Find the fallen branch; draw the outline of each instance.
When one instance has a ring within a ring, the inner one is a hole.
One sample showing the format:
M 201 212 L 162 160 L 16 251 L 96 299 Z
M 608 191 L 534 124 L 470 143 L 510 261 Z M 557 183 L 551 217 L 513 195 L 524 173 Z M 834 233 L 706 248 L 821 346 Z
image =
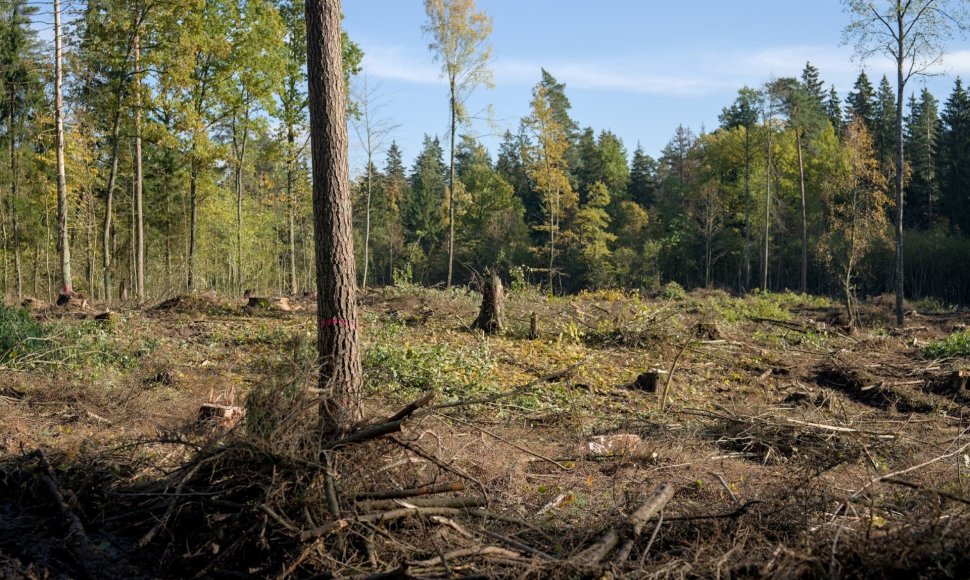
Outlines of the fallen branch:
M 409 565 L 417 567 L 431 567 L 439 565 L 443 560 L 463 558 L 470 556 L 486 556 L 493 555 L 513 559 L 520 558 L 520 554 L 516 552 L 503 548 L 495 546 L 484 546 L 486 547 L 464 549 L 456 550 L 443 554 L 442 557 L 437 557 L 426 560 L 410 562 Z
M 652 517 L 660 513 L 674 495 L 674 488 L 669 484 L 664 483 L 658 486 L 644 504 L 643 504 L 620 525 L 609 530 L 594 544 L 579 554 L 575 559 L 582 564 L 597 565 L 618 545 L 621 538 L 632 540 L 639 538 L 644 527 Z M 621 549 L 628 554 L 630 549 L 625 546 Z
M 456 508 L 430 507 L 414 507 L 410 508 L 403 508 L 387 511 L 360 515 L 352 518 L 346 518 L 329 522 L 321 526 L 302 532 L 299 536 L 300 540 L 305 541 L 321 538 L 346 527 L 353 523 L 378 523 L 400 519 L 415 515 L 461 515 L 464 510 Z
M 92 575 L 89 566 L 95 561 L 91 543 L 78 516 L 67 506 L 51 466 L 44 452 L 38 448 L 34 453 L 38 460 L 40 471 L 40 477 L 58 508 L 62 516 L 68 522 L 68 534 L 64 541 L 85 573 L 90 576 Z
M 446 484 L 422 486 L 422 487 L 398 490 L 371 492 L 360 492 L 354 495 L 354 500 L 382 500 L 399 499 L 450 492 L 459 492 L 465 490 L 465 484 L 461 482 L 452 482 Z
M 465 508 L 482 507 L 486 505 L 485 498 L 478 496 L 467 496 L 469 497 L 447 498 L 421 498 L 411 499 L 373 500 L 362 501 L 357 504 L 361 509 L 368 510 L 388 510 L 403 507 L 434 507 Z

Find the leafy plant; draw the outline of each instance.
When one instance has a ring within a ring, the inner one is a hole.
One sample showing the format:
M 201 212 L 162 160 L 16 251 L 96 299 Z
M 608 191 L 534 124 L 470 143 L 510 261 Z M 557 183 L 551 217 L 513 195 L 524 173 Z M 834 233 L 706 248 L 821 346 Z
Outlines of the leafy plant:
M 970 357 L 970 330 L 962 330 L 953 333 L 945 339 L 931 343 L 922 348 L 923 357 L 936 359 L 941 358 L 964 357 Z
M 0 363 L 6 363 L 19 357 L 38 350 L 47 333 L 44 327 L 38 322 L 32 319 L 26 309 L 9 307 L 4 305 L 0 305 Z

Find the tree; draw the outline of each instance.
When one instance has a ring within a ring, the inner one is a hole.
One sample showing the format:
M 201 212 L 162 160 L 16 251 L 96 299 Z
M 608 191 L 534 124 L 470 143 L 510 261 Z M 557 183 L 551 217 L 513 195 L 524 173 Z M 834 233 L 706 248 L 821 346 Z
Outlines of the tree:
M 723 110 L 720 118 L 721 126 L 728 129 L 741 128 L 742 132 L 744 159 L 744 201 L 745 205 L 744 226 L 744 259 L 743 290 L 749 290 L 751 282 L 751 214 L 750 173 L 753 145 L 751 139 L 751 131 L 756 126 L 758 119 L 758 109 L 761 97 L 757 91 L 748 87 L 741 88 L 737 98 L 732 106 Z
M 543 223 L 535 228 L 537 231 L 546 232 L 548 236 L 548 276 L 549 292 L 553 293 L 555 274 L 556 243 L 565 211 L 569 210 L 575 206 L 577 199 L 569 181 L 565 156 L 569 143 L 565 129 L 555 118 L 553 106 L 549 99 L 549 92 L 541 82 L 534 87 L 531 105 L 532 113 L 522 122 L 532 134 L 533 141 L 523 148 L 523 162 L 532 181 L 543 202 Z
M 9 151 L 9 166 L 10 192 L 5 206 L 10 218 L 11 231 L 8 239 L 4 220 L 4 267 L 6 272 L 6 251 L 9 245 L 13 245 L 16 292 L 18 299 L 23 295 L 23 276 L 21 260 L 22 233 L 18 219 L 18 212 L 21 201 L 19 193 L 18 145 L 22 145 L 25 122 L 37 107 L 41 94 L 40 80 L 37 71 L 41 65 L 36 34 L 31 27 L 31 18 L 38 10 L 25 0 L 14 0 L 0 7 L 4 10 L 6 25 L 3 30 L 2 43 L 0 47 L 0 79 L 6 94 L 0 109 L 0 120 L 6 120 Z M 8 291 L 6 273 L 4 279 L 4 292 Z
M 398 126 L 381 116 L 382 104 L 379 85 L 370 87 L 365 73 L 354 97 L 359 113 L 352 123 L 359 141 L 366 155 L 366 198 L 363 269 L 361 288 L 366 291 L 368 278 L 370 257 L 371 223 L 371 210 L 374 185 L 374 156 L 383 150 L 385 138 Z
M 846 101 L 846 123 L 851 122 L 855 118 L 860 118 L 870 132 L 873 126 L 875 113 L 874 90 L 865 71 L 861 71 L 854 84 L 853 89 L 848 95 Z
M 801 246 L 802 250 L 800 274 L 800 293 L 807 293 L 807 282 L 809 243 L 804 153 L 806 136 L 819 131 L 823 122 L 823 112 L 814 92 L 808 87 L 791 78 L 776 80 L 773 90 L 779 94 L 782 107 L 788 118 L 788 123 L 794 134 L 798 164 L 801 217 Z
M 835 130 L 837 134 L 841 135 L 844 122 L 842 107 L 838 93 L 834 85 L 831 86 L 824 104 L 826 115 Z
M 942 115 L 942 130 L 938 160 L 940 179 L 940 191 L 945 211 L 953 222 L 965 235 L 970 233 L 970 96 L 964 87 L 962 81 L 958 78 L 950 95 L 945 103 Z
M 828 226 L 822 238 L 821 249 L 823 258 L 838 276 L 843 293 L 850 327 L 854 327 L 857 322 L 854 281 L 858 264 L 869 250 L 879 241 L 886 237 L 887 215 L 886 209 L 891 202 L 887 194 L 887 182 L 874 155 L 873 141 L 861 118 L 857 117 L 848 126 L 843 137 L 839 168 L 831 177 L 830 187 L 824 188 L 825 194 L 822 198 L 827 210 Z
M 915 76 L 927 74 L 931 68 L 941 60 L 943 53 L 943 41 L 949 37 L 955 28 L 963 32 L 967 27 L 968 8 L 962 0 L 885 0 L 878 2 L 867 0 L 841 0 L 854 17 L 845 30 L 845 40 L 854 42 L 858 53 L 863 59 L 879 53 L 892 58 L 896 65 L 895 173 L 896 233 L 896 322 L 900 327 L 904 324 L 904 256 L 903 249 L 904 183 L 905 165 L 903 115 L 905 86 Z
M 657 187 L 656 176 L 658 167 L 656 161 L 650 156 L 645 153 L 639 142 L 634 152 L 631 164 L 627 194 L 627 198 L 635 202 L 644 208 L 648 208 L 653 205 L 655 192 Z
M 913 209 L 907 213 L 911 218 L 908 222 L 928 229 L 933 227 L 937 218 L 936 207 L 939 203 L 940 189 L 937 168 L 937 160 L 941 129 L 938 102 L 928 89 L 923 88 L 919 100 L 911 96 L 906 126 L 906 139 L 905 147 L 909 154 L 909 164 L 912 168 L 912 174 L 909 190 L 909 202 Z
M 55 97 L 56 153 L 57 190 L 58 202 L 58 247 L 60 251 L 60 257 L 62 292 L 68 295 L 73 294 L 73 288 L 71 266 L 70 241 L 68 230 L 68 207 L 67 188 L 64 157 L 64 136 L 62 86 L 62 46 L 60 4 L 58 0 L 54 0 L 53 9 L 54 14 L 55 62 Z
M 356 283 L 348 168 L 348 141 L 345 106 L 346 96 L 342 58 L 341 9 L 339 0 L 306 0 L 306 11 L 311 149 L 313 161 L 313 195 L 316 254 L 319 384 L 325 395 L 320 407 L 322 427 L 325 433 L 338 434 L 349 431 L 361 418 L 362 375 L 356 302 Z
M 446 178 L 447 167 L 443 160 L 443 151 L 438 138 L 425 135 L 422 150 L 416 158 L 409 177 L 410 195 L 406 198 L 404 210 L 404 221 L 411 235 L 409 242 L 414 243 L 414 248 L 422 250 L 420 255 L 414 256 L 420 262 L 426 262 L 439 242 L 443 231 L 447 226 L 447 220 L 443 220 L 442 209 L 446 200 L 447 185 Z
M 455 232 L 455 187 L 456 183 L 455 166 L 456 131 L 458 126 L 466 124 L 469 118 L 465 105 L 470 94 L 480 85 L 492 86 L 492 73 L 488 66 L 491 56 L 491 46 L 486 42 L 492 30 L 492 20 L 483 12 L 476 12 L 475 0 L 424 0 L 428 21 L 424 31 L 432 38 L 429 48 L 435 53 L 435 59 L 442 63 L 442 76 L 446 78 L 449 86 L 450 120 L 450 155 L 448 186 L 448 261 L 447 288 L 452 286 Z

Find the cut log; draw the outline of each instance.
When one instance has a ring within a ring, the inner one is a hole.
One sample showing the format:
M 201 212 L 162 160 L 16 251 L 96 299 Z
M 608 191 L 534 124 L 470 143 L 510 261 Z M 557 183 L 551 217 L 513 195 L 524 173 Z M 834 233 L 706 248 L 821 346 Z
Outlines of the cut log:
M 500 277 L 495 272 L 487 272 L 482 288 L 483 298 L 480 312 L 472 327 L 481 330 L 486 334 L 495 334 L 502 331 L 502 318 L 504 303 L 504 291 Z
M 57 306 L 68 308 L 87 309 L 87 300 L 85 296 L 79 293 L 73 292 L 66 292 L 59 295 L 56 302 Z
M 643 442 L 640 436 L 633 434 L 622 434 L 594 436 L 583 446 L 582 453 L 597 456 L 618 456 L 627 455 L 638 452 L 642 449 Z

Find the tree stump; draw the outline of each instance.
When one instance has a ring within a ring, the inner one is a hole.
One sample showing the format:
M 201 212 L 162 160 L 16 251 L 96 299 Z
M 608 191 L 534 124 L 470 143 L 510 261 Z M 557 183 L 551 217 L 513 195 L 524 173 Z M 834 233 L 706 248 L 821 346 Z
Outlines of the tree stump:
M 256 309 L 265 310 L 269 309 L 271 305 L 269 299 L 264 297 L 250 296 L 249 295 L 248 300 L 246 307 L 250 309 Z
M 73 292 L 66 292 L 59 295 L 56 301 L 56 305 L 61 307 L 82 309 L 82 310 L 87 308 L 87 300 L 85 296 L 79 293 Z
M 970 380 L 970 370 L 966 369 L 959 369 L 952 372 L 949 378 L 949 386 L 952 391 L 958 393 L 968 389 L 968 380 Z
M 504 291 L 500 277 L 495 272 L 487 272 L 485 278 L 482 289 L 483 299 L 480 312 L 472 327 L 481 330 L 486 334 L 494 334 L 502 331 L 502 318 L 504 298 Z
M 651 369 L 639 375 L 631 385 L 633 389 L 639 390 L 652 393 L 657 391 L 660 377 L 666 373 L 665 371 L 658 369 Z
M 539 337 L 539 326 L 538 317 L 536 312 L 531 312 L 530 325 L 529 340 L 537 340 Z

